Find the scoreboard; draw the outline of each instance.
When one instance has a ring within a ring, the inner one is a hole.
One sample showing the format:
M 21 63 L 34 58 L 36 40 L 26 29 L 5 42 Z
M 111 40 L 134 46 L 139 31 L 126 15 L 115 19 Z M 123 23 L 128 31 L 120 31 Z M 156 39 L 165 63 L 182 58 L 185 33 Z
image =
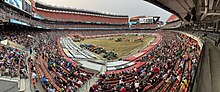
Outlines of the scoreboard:
M 19 9 L 24 11 L 28 13 L 31 13 L 32 11 L 31 0 L 3 0 L 3 1 L 12 6 Z
M 140 18 L 139 21 L 139 23 L 153 23 L 153 19 L 151 18 Z
M 144 18 L 139 18 L 139 23 L 146 23 L 151 24 L 155 24 L 159 21 L 160 17 L 148 17 Z

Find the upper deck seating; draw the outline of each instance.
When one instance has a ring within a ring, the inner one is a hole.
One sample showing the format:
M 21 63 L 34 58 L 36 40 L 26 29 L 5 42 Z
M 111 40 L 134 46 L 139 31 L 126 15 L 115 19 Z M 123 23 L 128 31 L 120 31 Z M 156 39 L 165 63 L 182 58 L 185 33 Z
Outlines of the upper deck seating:
M 47 11 L 38 9 L 37 8 L 35 12 L 45 18 L 50 20 L 63 21 L 67 21 L 82 22 L 96 22 L 105 23 L 120 24 L 126 24 L 128 23 L 128 19 L 126 18 L 119 18 L 109 17 L 99 16 L 91 15 L 81 14 L 65 13 L 57 12 Z

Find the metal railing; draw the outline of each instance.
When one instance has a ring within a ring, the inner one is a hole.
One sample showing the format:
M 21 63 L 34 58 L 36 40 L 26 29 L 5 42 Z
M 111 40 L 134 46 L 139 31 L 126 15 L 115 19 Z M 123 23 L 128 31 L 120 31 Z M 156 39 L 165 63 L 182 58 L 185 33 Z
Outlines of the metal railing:
M 196 75 L 192 77 L 192 80 L 189 85 L 192 85 L 190 86 L 188 91 L 193 92 L 199 92 L 197 91 L 199 82 L 201 75 L 200 77 L 201 73 L 201 67 L 203 63 L 202 64 L 203 60 L 204 57 L 206 44 L 204 43 L 201 51 L 198 63 L 196 71 Z
M 203 37 L 197 33 L 197 34 L 193 32 L 195 30 L 188 31 L 180 30 L 182 31 L 193 35 L 201 39 L 202 40 L 200 40 L 203 45 L 201 45 L 203 46 L 199 48 L 202 48 L 200 52 L 199 61 L 198 59 L 197 68 L 195 70 L 195 76 L 190 77 L 192 78 L 192 79 L 188 85 L 189 85 L 189 89 L 188 87 L 187 92 L 198 92 L 198 89 L 199 85 L 198 85 L 200 82 L 201 72 L 201 68 L 203 63 L 202 62 L 204 61 L 206 46 L 206 42 L 204 38 L 203 40 Z M 191 74 L 191 71 L 190 72 Z

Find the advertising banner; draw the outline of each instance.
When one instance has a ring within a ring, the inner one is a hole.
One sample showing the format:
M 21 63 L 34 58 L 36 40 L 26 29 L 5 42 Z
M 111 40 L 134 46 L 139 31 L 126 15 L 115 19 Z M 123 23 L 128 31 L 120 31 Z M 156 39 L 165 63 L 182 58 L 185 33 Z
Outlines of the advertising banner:
M 138 23 L 136 22 L 130 22 L 132 25 L 136 25 Z
M 5 2 L 19 9 L 22 9 L 22 0 L 5 0 Z
M 20 24 L 21 25 L 30 26 L 28 23 L 22 22 L 14 19 L 10 19 L 9 22 L 11 23 Z
M 153 18 L 140 18 L 139 21 L 139 23 L 153 23 Z
M 32 8 L 31 10 L 32 5 L 31 7 L 31 1 L 29 0 L 22 0 L 22 10 L 27 11 L 25 12 L 31 13 L 31 12 Z

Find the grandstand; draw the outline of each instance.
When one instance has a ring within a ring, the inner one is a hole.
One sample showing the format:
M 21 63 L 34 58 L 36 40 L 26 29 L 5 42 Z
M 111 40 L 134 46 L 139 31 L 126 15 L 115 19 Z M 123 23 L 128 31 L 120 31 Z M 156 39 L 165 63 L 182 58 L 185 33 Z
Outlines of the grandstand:
M 206 16 L 217 16 L 220 14 L 212 13 L 211 9 L 217 12 L 219 0 L 214 0 L 200 1 L 194 2 L 195 0 L 182 1 L 174 0 L 145 0 L 166 10 L 174 14 L 167 20 L 165 25 L 159 20 L 160 16 L 141 16 L 133 17 L 129 19 L 129 15 L 121 15 L 82 9 L 49 5 L 39 1 L 31 0 L 0 0 L 0 90 L 3 92 L 83 92 L 180 92 L 219 92 L 219 62 L 220 48 L 219 20 L 213 17 Z M 123 42 L 129 43 L 136 42 L 135 49 L 128 46 L 121 47 L 119 51 L 122 52 L 122 48 L 128 48 L 127 54 L 124 56 L 117 57 L 117 50 L 107 51 Z M 85 43 L 88 39 L 92 40 L 96 39 L 99 43 L 104 42 L 101 47 L 96 44 Z M 105 38 L 112 43 L 108 43 L 100 40 Z M 144 38 L 150 36 L 152 39 L 145 41 Z M 204 10 L 198 11 L 200 5 Z M 143 45 L 140 48 L 137 44 Z M 212 6 L 213 2 L 217 5 Z M 99 57 L 108 57 L 106 59 Z
M 42 4 L 44 3 L 36 2 L 35 6 L 36 6 L 35 10 L 33 11 L 36 13 L 40 16 L 45 19 L 57 21 L 65 21 L 82 22 L 100 23 L 103 24 L 128 24 L 128 16 L 124 15 L 115 15 L 102 13 L 96 12 L 77 9 L 65 8 L 59 7 L 48 5 Z
M 131 26 L 132 29 L 156 29 L 160 28 L 163 24 L 164 23 L 161 24 L 159 20 L 160 18 L 160 16 L 138 16 L 130 18 Z

